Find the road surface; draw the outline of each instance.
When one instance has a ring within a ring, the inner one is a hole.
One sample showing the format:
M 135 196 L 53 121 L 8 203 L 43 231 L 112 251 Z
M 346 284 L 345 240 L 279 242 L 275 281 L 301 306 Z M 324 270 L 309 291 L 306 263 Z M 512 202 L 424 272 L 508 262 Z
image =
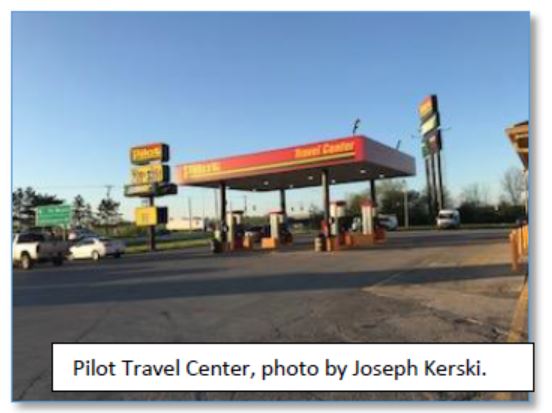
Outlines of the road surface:
M 13 400 L 129 400 L 179 400 L 232 399 L 295 400 L 468 399 L 489 398 L 489 394 L 467 393 L 389 393 L 365 392 L 337 393 L 320 392 L 288 393 L 55 393 L 51 393 L 50 342 L 288 342 L 497 342 L 505 340 L 524 276 L 511 273 L 506 230 L 461 230 L 456 231 L 427 231 L 390 233 L 388 243 L 366 250 L 353 250 L 328 253 L 314 253 L 311 240 L 299 242 L 297 247 L 275 252 L 256 251 L 213 255 L 205 248 L 160 252 L 94 262 L 70 262 L 61 267 L 40 265 L 27 272 L 15 270 L 13 275 Z

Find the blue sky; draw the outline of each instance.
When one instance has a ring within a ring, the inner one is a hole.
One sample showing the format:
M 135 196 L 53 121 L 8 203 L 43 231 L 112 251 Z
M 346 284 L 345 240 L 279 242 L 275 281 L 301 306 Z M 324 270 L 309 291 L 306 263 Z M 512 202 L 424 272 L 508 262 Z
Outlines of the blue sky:
M 114 185 L 112 196 L 120 201 L 127 218 L 140 201 L 123 197 L 122 188 L 130 180 L 129 146 L 159 140 L 171 145 L 171 164 L 269 149 L 350 135 L 354 119 L 362 119 L 359 132 L 394 147 L 401 138 L 401 150 L 416 156 L 417 177 L 408 179 L 408 186 L 421 190 L 425 181 L 419 141 L 411 138 L 418 128 L 416 107 L 426 94 L 435 93 L 439 97 L 444 136 L 445 183 L 456 197 L 467 184 L 480 183 L 494 199 L 501 193 L 500 180 L 507 167 L 520 165 L 503 131 L 508 125 L 529 118 L 529 13 L 164 13 L 19 12 L 13 14 L 13 187 L 29 185 L 69 200 L 79 193 L 95 206 L 106 192 L 104 185 Z M 214 191 L 181 187 L 177 196 L 158 200 L 175 216 L 187 214 L 188 197 L 192 198 L 193 214 L 213 214 Z M 321 204 L 320 188 L 289 191 L 288 206 Z M 277 194 L 248 194 L 248 203 L 261 212 L 277 207 Z M 334 200 L 366 187 L 360 183 L 332 187 Z M 243 193 L 231 191 L 229 198 L 235 208 L 243 205 Z

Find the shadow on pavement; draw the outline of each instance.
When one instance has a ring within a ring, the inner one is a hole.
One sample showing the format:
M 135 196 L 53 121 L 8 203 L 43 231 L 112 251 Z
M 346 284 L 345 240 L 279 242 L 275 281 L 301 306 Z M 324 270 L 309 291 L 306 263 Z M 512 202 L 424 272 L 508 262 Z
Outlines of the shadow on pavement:
M 102 283 L 83 286 L 75 285 L 43 285 L 39 288 L 15 288 L 13 299 L 14 306 L 42 306 L 104 302 L 196 297 L 300 291 L 331 290 L 353 289 L 371 286 L 387 279 L 386 285 L 407 284 L 416 284 L 489 278 L 519 275 L 512 273 L 508 264 L 494 265 L 457 267 L 441 267 L 387 270 L 382 271 L 323 273 L 295 273 L 235 276 L 226 278 L 220 277 L 177 279 L 171 278 L 167 280 L 165 276 L 159 279 L 157 272 L 144 270 L 141 274 L 139 282 L 125 282 L 125 276 L 119 279 L 109 278 Z M 185 270 L 171 270 L 170 275 L 174 277 L 198 272 L 201 269 Z

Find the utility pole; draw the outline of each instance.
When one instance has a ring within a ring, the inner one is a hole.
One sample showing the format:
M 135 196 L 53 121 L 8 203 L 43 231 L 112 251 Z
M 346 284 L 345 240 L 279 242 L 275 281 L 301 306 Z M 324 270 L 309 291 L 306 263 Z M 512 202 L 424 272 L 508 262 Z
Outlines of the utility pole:
M 105 185 L 107 191 L 106 196 L 107 199 L 110 199 L 111 189 L 112 191 L 113 185 Z
M 407 187 L 406 180 L 403 180 L 403 184 L 404 204 L 404 226 L 405 228 L 409 228 L 409 214 L 408 195 L 408 191 Z

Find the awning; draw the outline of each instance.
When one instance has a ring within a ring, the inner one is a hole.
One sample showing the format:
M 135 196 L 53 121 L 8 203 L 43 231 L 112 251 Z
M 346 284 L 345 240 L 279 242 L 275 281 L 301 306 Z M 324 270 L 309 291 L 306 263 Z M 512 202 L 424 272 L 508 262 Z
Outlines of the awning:
M 506 133 L 510 140 L 515 150 L 518 154 L 524 166 L 524 170 L 528 169 L 529 154 L 528 137 L 528 121 L 524 121 L 516 124 L 506 129 Z

